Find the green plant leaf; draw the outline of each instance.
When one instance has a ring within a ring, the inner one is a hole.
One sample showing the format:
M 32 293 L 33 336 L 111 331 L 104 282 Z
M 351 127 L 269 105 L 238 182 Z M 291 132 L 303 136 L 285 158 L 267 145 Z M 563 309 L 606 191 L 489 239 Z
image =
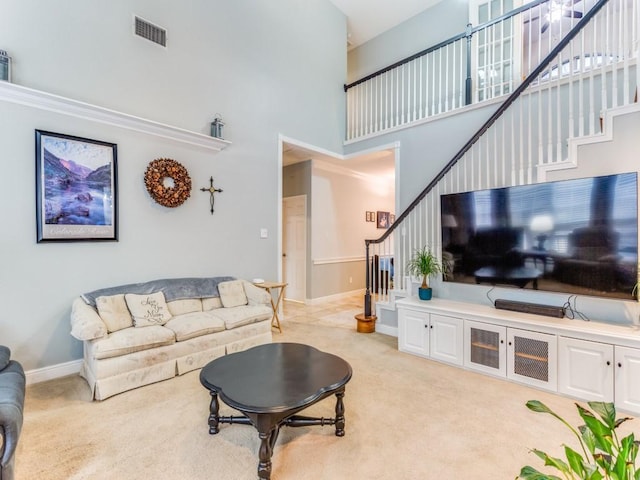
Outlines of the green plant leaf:
M 584 452 L 585 456 L 587 456 L 587 452 L 583 443 L 583 441 L 578 431 L 574 428 L 565 420 L 553 411 L 543 403 L 537 400 L 531 400 L 526 403 L 527 408 L 535 412 L 547 413 L 553 416 L 567 426 L 580 442 Z M 579 407 L 578 403 L 576 406 Z
M 614 428 L 618 428 L 621 424 L 629 420 L 633 420 L 632 419 L 631 417 L 620 417 L 622 418 L 618 418 L 615 423 Z
M 597 466 L 591 465 L 587 465 L 586 468 L 585 479 L 588 480 L 601 480 L 605 478 L 598 468 Z
M 540 450 L 534 449 L 533 452 L 539 457 L 544 460 L 546 466 L 551 466 L 564 473 L 569 474 L 571 473 L 571 469 L 569 467 L 564 461 L 558 458 L 552 457 Z
M 559 420 L 564 423 L 571 428 L 563 418 L 562 418 L 542 402 L 537 400 L 529 400 L 526 404 L 527 408 L 535 412 L 540 413 L 546 413 L 551 415 Z
M 601 467 L 605 472 L 611 472 L 611 456 L 606 454 L 601 453 L 598 453 L 594 454 L 594 459 L 597 465 Z
M 614 465 L 614 470 L 619 479 L 624 480 L 632 478 L 635 472 L 635 460 L 638 448 L 634 440 L 634 436 L 632 432 L 629 436 L 622 438 L 616 461 Z
M 542 473 L 530 466 L 526 466 L 522 468 L 518 478 L 525 480 L 563 480 L 559 477 Z
M 526 407 L 535 412 L 544 413 L 548 413 L 557 416 L 555 413 L 542 402 L 537 400 L 530 400 L 526 402 Z
M 593 412 L 575 403 L 581 418 L 586 422 L 576 429 L 541 402 L 536 400 L 530 400 L 526 405 L 531 411 L 550 414 L 566 425 L 578 438 L 582 447 L 584 456 L 565 444 L 564 451 L 568 463 L 561 459 L 550 456 L 544 452 L 536 449 L 531 451 L 544 461 L 545 465 L 552 467 L 562 472 L 564 480 L 578 479 L 583 480 L 640 480 L 640 469 L 636 469 L 635 464 L 637 456 L 640 451 L 640 442 L 636 441 L 633 433 L 619 441 L 615 431 L 618 426 L 631 418 L 615 418 L 616 412 L 613 404 L 602 402 L 588 402 Z M 530 467 L 526 467 L 521 470 L 521 479 L 543 480 L 550 479 L 557 480 L 557 477 L 542 473 Z M 596 418 L 595 412 L 601 419 Z
M 585 478 L 586 472 L 585 465 L 585 461 L 581 455 L 577 452 L 569 447 L 565 445 L 565 455 L 567 459 L 572 471 L 579 475 L 580 478 Z
M 616 412 L 614 404 L 610 402 L 598 402 L 594 401 L 592 402 L 588 402 L 589 407 L 600 416 L 600 417 L 609 428 L 612 429 L 616 428 Z
M 578 410 L 588 429 L 594 434 L 595 443 L 597 448 L 609 454 L 613 454 L 612 441 L 613 433 L 613 429 L 609 427 L 595 417 L 592 412 L 579 405 L 577 405 Z
M 630 444 L 628 457 L 628 461 L 632 463 L 635 469 L 636 460 L 640 446 L 640 442 L 636 441 L 633 433 L 632 433 L 622 441 L 629 438 Z
M 584 444 L 589 452 L 593 455 L 595 452 L 596 441 L 594 436 L 592 432 L 585 426 L 587 425 L 583 425 L 578 428 L 581 433 L 581 436 Z

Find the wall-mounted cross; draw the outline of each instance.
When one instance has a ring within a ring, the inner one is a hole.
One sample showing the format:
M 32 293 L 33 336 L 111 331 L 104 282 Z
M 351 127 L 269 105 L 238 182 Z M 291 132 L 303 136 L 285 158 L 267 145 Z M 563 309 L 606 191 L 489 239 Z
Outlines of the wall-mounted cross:
M 222 194 L 223 190 L 218 188 L 214 188 L 213 183 L 213 177 L 210 177 L 210 187 L 206 188 L 206 187 L 201 188 L 200 190 L 204 192 L 209 192 L 210 194 L 210 206 L 211 208 L 210 211 L 212 215 L 214 212 L 214 193 L 218 192 Z

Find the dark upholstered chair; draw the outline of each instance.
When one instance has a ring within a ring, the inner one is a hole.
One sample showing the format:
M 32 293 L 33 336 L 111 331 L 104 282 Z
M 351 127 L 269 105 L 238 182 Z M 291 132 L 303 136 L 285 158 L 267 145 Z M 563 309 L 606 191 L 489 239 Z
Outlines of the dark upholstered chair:
M 556 259 L 554 275 L 559 281 L 570 284 L 594 289 L 602 291 L 610 291 L 615 289 L 616 283 L 617 250 L 619 234 L 613 230 L 601 227 L 585 227 L 576 229 L 568 236 L 569 248 L 569 258 Z
M 10 360 L 10 349 L 4 346 L 0 346 L 0 433 L 1 437 L 0 458 L 0 480 L 14 480 L 14 465 L 15 453 L 23 422 L 23 412 L 25 393 L 25 376 L 23 368 L 20 363 Z
M 523 232 L 521 228 L 497 227 L 477 230 L 470 238 L 467 249 L 463 252 L 462 259 L 463 266 L 465 273 L 471 275 L 480 268 L 489 266 L 494 267 L 507 268 L 520 267 L 524 265 L 524 260 L 521 255 L 519 249 L 521 243 Z

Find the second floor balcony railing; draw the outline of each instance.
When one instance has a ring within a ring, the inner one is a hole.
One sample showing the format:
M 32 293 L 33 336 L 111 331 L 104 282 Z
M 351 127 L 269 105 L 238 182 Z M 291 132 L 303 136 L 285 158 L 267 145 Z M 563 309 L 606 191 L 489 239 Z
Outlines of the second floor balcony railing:
M 347 141 L 354 141 L 409 125 L 458 108 L 511 93 L 593 5 L 596 0 L 583 0 L 579 2 L 561 2 L 557 0 L 535 0 L 502 15 L 496 15 L 492 18 L 479 18 L 483 23 L 477 26 L 467 25 L 464 32 L 351 83 L 345 86 L 347 106 Z M 585 59 L 563 59 L 564 64 L 551 69 L 549 76 L 566 75 L 570 66 L 583 70 L 620 60 L 618 45 L 611 45 L 607 51 L 591 51 L 588 44 L 581 49 Z M 629 0 L 629 14 L 636 14 L 638 8 L 633 0 Z M 617 29 L 625 26 L 611 24 L 608 28 Z

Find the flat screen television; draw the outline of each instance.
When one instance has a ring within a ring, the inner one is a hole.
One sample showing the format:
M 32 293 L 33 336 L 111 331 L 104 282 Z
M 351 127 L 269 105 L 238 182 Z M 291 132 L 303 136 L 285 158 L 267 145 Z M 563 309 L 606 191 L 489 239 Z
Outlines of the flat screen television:
M 441 215 L 443 260 L 450 268 L 443 280 L 452 282 L 494 285 L 580 295 L 598 296 L 629 300 L 633 299 L 632 291 L 637 279 L 638 251 L 637 172 L 559 181 L 441 195 Z

